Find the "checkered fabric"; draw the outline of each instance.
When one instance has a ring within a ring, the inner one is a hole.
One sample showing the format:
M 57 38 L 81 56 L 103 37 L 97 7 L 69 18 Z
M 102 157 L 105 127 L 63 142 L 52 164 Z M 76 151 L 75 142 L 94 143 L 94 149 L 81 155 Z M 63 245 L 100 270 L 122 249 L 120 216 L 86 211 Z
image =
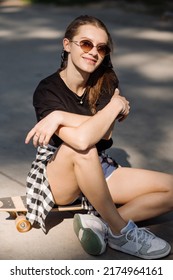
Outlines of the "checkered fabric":
M 48 162 L 54 154 L 57 149 L 49 144 L 48 146 L 38 147 L 36 157 L 31 166 L 31 169 L 27 177 L 27 185 L 26 192 L 27 200 L 26 198 L 27 206 L 27 213 L 26 217 L 32 225 L 36 222 L 41 227 L 44 233 L 46 233 L 45 221 L 48 214 L 54 206 L 55 202 L 52 195 L 46 172 L 46 167 Z M 117 167 L 117 163 L 112 160 L 109 156 L 104 153 L 100 153 L 99 157 L 104 173 L 109 166 L 113 166 Z M 81 202 L 83 209 L 88 210 L 88 213 L 97 215 L 96 211 L 85 196 L 81 195 Z
M 32 225 L 36 222 L 41 227 L 44 233 L 46 233 L 45 221 L 48 214 L 54 206 L 55 204 L 50 188 L 50 186 L 47 178 L 46 169 L 47 163 L 51 158 L 54 154 L 57 148 L 49 145 L 48 146 L 38 147 L 36 157 L 31 166 L 31 169 L 27 177 L 27 185 L 26 192 L 27 200 L 26 198 L 27 206 L 28 211 L 26 217 Z M 89 202 L 85 196 L 81 196 L 81 203 L 84 209 L 90 212 L 93 210 L 93 206 Z
M 26 190 L 27 200 L 26 199 L 27 205 L 27 210 L 28 210 L 26 218 L 32 223 L 30 224 L 38 223 L 44 232 L 46 233 L 45 222 L 46 217 L 53 207 L 55 203 L 50 189 L 50 186 L 47 179 L 46 168 L 47 163 L 56 151 L 56 148 L 55 148 L 51 146 L 45 146 L 41 147 L 38 147 L 36 157 L 31 166 L 31 169 L 27 177 L 27 186 Z

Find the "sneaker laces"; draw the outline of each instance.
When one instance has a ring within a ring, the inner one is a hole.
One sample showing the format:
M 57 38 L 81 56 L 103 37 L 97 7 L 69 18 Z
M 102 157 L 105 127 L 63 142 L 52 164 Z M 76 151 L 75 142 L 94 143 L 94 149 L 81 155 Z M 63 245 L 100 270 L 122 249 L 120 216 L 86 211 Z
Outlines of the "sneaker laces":
M 151 245 L 151 241 L 155 238 L 155 235 L 152 233 L 146 228 L 142 227 L 143 228 L 139 228 L 136 226 L 132 229 L 128 230 L 126 234 L 125 235 L 127 241 L 131 241 L 135 243 L 136 243 L 136 248 L 137 252 L 140 248 L 139 247 L 139 243 L 142 244 L 144 244 Z

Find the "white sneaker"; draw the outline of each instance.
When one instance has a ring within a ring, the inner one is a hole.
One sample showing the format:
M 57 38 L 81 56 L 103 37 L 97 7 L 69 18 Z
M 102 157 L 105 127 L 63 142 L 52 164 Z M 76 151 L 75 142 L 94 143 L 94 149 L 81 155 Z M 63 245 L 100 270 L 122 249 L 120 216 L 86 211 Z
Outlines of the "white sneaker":
M 108 231 L 108 244 L 111 248 L 145 259 L 156 259 L 164 257 L 169 254 L 171 250 L 171 246 L 165 241 L 163 239 L 159 238 L 145 228 L 138 228 L 133 221 L 129 221 L 126 227 L 121 230 L 121 235 L 113 235 L 110 229 Z
M 99 255 L 105 252 L 107 243 L 106 239 L 107 237 L 107 230 L 108 230 L 107 226 L 103 223 L 101 219 L 93 215 L 85 214 L 75 214 L 74 217 L 73 224 L 74 230 L 84 250 L 88 253 L 92 255 Z

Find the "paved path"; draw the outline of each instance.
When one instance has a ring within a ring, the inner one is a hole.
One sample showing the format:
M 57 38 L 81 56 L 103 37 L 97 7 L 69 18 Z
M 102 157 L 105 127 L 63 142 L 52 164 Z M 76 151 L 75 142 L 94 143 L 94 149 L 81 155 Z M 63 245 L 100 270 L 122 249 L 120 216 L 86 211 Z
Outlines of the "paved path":
M 21 6 L 18 1 L 13 1 L 13 5 L 8 1 L 0 6 L 0 109 L 0 196 L 16 195 L 25 193 L 25 179 L 36 150 L 31 145 L 25 146 L 24 139 L 27 132 L 35 122 L 35 117 L 32 105 L 32 95 L 36 86 L 41 79 L 56 70 L 59 65 L 59 58 L 61 50 L 61 41 L 65 27 L 73 18 L 81 14 L 90 14 L 98 17 L 106 23 L 112 35 L 116 45 L 113 62 L 119 76 L 123 93 L 131 102 L 131 113 L 127 121 L 118 126 L 114 135 L 114 145 L 110 152 L 124 165 L 172 172 L 173 138 L 172 120 L 173 116 L 173 55 L 172 50 L 173 34 L 172 22 L 141 13 L 134 12 L 129 9 L 122 10 L 114 5 L 99 6 L 94 4 L 87 7 L 59 7 L 39 5 L 29 6 Z M 6 219 L 9 215 L 0 213 L 0 259 L 111 259 L 136 259 L 136 258 L 108 249 L 106 253 L 97 258 L 86 254 L 82 249 L 73 232 L 72 225 L 73 214 L 69 213 L 59 215 L 50 215 L 48 219 L 49 234 L 45 236 L 40 229 L 35 229 L 25 234 L 21 234 L 16 231 L 13 221 Z M 173 215 L 169 214 L 145 223 L 156 233 L 172 243 L 173 223 Z M 172 254 L 165 259 L 173 259 Z

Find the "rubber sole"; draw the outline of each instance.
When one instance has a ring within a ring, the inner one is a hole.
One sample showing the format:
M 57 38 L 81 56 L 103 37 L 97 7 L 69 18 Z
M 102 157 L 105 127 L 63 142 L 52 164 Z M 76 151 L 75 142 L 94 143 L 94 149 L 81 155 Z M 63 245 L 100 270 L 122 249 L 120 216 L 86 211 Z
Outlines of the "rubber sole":
M 168 243 L 167 245 L 164 252 L 160 252 L 160 254 L 154 255 L 142 255 L 139 253 L 134 253 L 127 250 L 121 247 L 117 246 L 114 244 L 112 244 L 108 242 L 108 246 L 111 248 L 121 252 L 124 253 L 135 256 L 136 257 L 143 259 L 149 260 L 160 259 L 165 257 L 170 254 L 171 249 L 171 247 Z
M 99 255 L 103 253 L 105 251 L 106 247 L 106 243 L 99 238 L 99 237 L 92 229 L 88 228 L 84 228 L 81 221 L 80 216 L 79 214 L 75 214 L 73 222 L 73 226 L 75 233 L 79 240 L 83 248 L 88 254 L 95 255 Z

